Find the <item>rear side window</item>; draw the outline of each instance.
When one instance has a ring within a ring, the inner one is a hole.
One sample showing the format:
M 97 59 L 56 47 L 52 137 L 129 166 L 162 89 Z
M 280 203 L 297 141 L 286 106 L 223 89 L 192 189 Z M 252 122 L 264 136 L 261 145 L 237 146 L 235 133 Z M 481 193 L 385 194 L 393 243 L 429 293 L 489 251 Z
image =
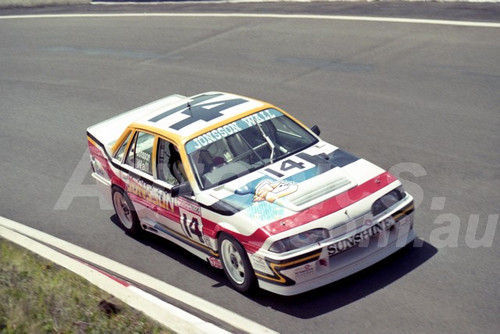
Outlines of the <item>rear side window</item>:
M 128 154 L 125 163 L 141 171 L 152 175 L 152 156 L 154 140 L 155 136 L 148 133 L 141 132 L 137 132 L 134 137 L 132 144 L 130 146 Z
M 123 161 L 123 157 L 128 144 L 132 135 L 131 136 L 131 132 L 130 132 L 126 139 L 123 142 L 115 154 L 115 159 L 120 160 L 118 161 Z

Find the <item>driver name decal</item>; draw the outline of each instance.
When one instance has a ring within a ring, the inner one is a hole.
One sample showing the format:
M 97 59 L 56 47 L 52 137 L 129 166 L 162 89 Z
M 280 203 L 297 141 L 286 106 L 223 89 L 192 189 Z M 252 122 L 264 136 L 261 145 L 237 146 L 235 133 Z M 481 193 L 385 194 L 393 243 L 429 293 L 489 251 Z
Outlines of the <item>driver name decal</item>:
M 236 121 L 207 132 L 195 138 L 186 144 L 186 152 L 189 154 L 216 141 L 242 131 L 255 125 L 283 115 L 280 112 L 274 109 L 267 109 Z

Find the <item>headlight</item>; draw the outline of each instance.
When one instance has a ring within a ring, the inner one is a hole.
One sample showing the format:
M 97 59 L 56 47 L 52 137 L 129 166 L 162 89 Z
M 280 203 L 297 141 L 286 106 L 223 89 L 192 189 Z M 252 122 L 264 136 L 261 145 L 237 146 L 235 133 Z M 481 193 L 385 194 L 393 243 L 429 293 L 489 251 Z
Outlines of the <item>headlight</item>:
M 307 246 L 328 238 L 329 234 L 327 229 L 317 228 L 279 240 L 275 242 L 270 246 L 269 251 L 276 253 L 281 253 L 300 248 Z
M 373 216 L 375 216 L 379 214 L 396 203 L 403 199 L 406 195 L 402 186 L 401 186 L 397 188 L 384 195 L 373 203 L 372 208 L 372 212 Z

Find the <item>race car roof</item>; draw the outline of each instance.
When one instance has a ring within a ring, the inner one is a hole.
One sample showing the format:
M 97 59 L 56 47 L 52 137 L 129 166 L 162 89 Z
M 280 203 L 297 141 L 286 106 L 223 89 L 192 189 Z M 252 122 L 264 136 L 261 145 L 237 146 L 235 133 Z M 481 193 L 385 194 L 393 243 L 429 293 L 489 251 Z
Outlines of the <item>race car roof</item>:
M 218 124 L 224 123 L 228 120 L 236 116 L 263 106 L 266 104 L 260 101 L 237 95 L 219 92 L 208 92 L 183 99 L 172 104 L 167 107 L 159 109 L 138 119 L 135 123 L 165 131 L 171 132 L 183 138 L 188 138 L 203 129 L 209 129 Z

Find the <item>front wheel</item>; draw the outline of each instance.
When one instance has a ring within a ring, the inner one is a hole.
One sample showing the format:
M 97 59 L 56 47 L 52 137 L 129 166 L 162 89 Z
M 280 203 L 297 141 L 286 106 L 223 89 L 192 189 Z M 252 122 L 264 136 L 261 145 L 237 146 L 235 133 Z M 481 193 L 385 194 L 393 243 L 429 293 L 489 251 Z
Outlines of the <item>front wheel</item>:
M 226 275 L 235 289 L 240 292 L 246 292 L 252 289 L 256 283 L 256 277 L 247 255 L 247 254 L 242 245 L 234 238 L 228 234 L 222 233 L 219 237 L 219 246 L 220 258 Z
M 139 219 L 135 210 L 132 203 L 127 195 L 122 189 L 117 187 L 113 187 L 112 194 L 112 198 L 115 211 L 118 217 L 120 223 L 123 229 L 129 234 L 133 236 L 138 235 L 141 230 Z

